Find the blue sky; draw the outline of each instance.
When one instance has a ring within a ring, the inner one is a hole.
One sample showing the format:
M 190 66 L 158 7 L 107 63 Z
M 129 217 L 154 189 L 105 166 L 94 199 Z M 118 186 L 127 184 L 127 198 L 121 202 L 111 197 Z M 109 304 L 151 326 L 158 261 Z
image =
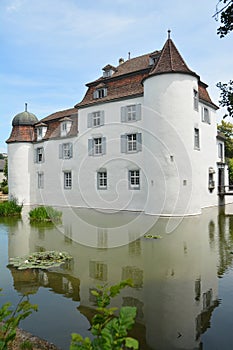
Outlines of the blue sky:
M 11 121 L 16 114 L 24 110 L 24 103 L 28 102 L 28 110 L 36 115 L 40 119 L 56 111 L 72 107 L 81 100 L 86 90 L 85 84 L 98 78 L 102 73 L 102 68 L 107 64 L 117 65 L 120 57 L 127 59 L 129 50 L 132 57 L 161 49 L 167 38 L 167 30 L 171 28 L 171 37 L 190 69 L 196 71 L 209 86 L 208 90 L 214 102 L 218 103 L 219 91 L 215 86 L 218 81 L 225 82 L 232 79 L 233 33 L 222 39 L 217 36 L 216 29 L 219 25 L 212 17 L 218 0 L 168 0 L 164 1 L 150 0 L 84 0 L 0 0 L 0 43 L 1 47 L 0 64 L 0 152 L 4 152 L 7 148 L 5 142 L 11 132 Z M 224 111 L 218 111 L 219 121 Z

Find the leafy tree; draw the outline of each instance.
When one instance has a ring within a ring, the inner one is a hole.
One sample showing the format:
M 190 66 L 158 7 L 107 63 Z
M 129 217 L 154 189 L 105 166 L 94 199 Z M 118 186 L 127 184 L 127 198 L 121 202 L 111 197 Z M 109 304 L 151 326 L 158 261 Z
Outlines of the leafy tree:
M 220 39 L 224 37 L 232 31 L 233 31 L 233 0 L 219 0 L 216 7 L 216 11 L 213 17 L 218 21 L 220 17 L 220 21 L 222 25 L 217 29 L 217 34 L 220 35 Z M 218 82 L 217 86 L 221 91 L 220 96 L 220 100 L 219 102 L 221 107 L 226 107 L 227 111 L 227 112 L 224 116 L 224 118 L 228 116 L 233 117 L 233 82 L 231 79 L 228 83 L 224 83 Z
M 218 129 L 225 137 L 225 154 L 226 158 L 233 158 L 233 124 L 229 122 L 225 122 L 223 119 L 221 122 L 222 123 L 217 125 Z
M 220 39 L 230 33 L 233 29 L 233 0 L 219 0 L 216 7 L 216 11 L 214 15 L 212 16 L 218 21 L 220 17 L 220 21 L 222 25 L 217 29 L 217 34 L 220 35 Z

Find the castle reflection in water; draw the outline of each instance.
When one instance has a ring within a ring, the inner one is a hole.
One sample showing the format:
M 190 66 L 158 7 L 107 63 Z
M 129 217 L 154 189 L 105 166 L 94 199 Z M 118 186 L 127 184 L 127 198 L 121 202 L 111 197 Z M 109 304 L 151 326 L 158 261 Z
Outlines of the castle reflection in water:
M 9 257 L 20 256 L 36 251 L 55 250 L 69 252 L 73 257 L 72 262 L 63 267 L 48 271 L 23 270 L 19 271 L 11 268 L 14 287 L 20 293 L 37 293 L 39 288 L 46 288 L 52 293 L 59 294 L 78 302 L 78 311 L 90 321 L 93 314 L 94 302 L 91 290 L 101 283 L 116 284 L 122 279 L 131 278 L 134 282 L 134 288 L 126 288 L 114 301 L 114 305 L 134 305 L 138 309 L 135 336 L 140 339 L 141 349 L 202 349 L 201 336 L 210 326 L 211 315 L 218 304 L 218 279 L 232 263 L 231 249 L 233 245 L 231 234 L 233 226 L 233 217 L 218 213 L 217 208 L 204 210 L 202 215 L 180 219 L 158 218 L 135 213 L 105 213 L 89 210 L 69 208 L 63 210 L 62 224 L 58 226 L 46 225 L 30 225 L 27 216 L 27 209 L 24 208 L 23 218 L 9 228 L 8 253 Z M 162 236 L 158 239 L 148 239 L 144 237 L 145 233 Z

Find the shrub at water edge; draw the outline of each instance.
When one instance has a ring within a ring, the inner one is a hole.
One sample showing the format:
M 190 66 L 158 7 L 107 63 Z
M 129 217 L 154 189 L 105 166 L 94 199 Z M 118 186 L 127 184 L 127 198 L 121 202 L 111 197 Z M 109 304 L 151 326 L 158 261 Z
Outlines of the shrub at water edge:
M 0 203 L 0 217 L 13 216 L 18 216 L 20 215 L 22 210 L 23 204 L 18 204 L 18 200 L 16 198 L 12 197 L 9 200 L 4 202 Z
M 29 213 L 30 222 L 52 222 L 59 223 L 61 220 L 62 212 L 59 211 L 51 207 L 47 206 L 40 206 L 31 210 Z

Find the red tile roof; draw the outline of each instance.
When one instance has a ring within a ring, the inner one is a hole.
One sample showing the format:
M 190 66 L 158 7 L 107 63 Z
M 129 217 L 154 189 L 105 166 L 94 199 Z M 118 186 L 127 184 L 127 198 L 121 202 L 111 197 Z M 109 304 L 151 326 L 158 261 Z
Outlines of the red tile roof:
M 20 125 L 18 126 L 13 126 L 10 137 L 6 141 L 6 143 L 19 142 L 30 142 L 34 141 L 35 137 L 35 133 L 34 128 L 33 126 L 25 125 Z

